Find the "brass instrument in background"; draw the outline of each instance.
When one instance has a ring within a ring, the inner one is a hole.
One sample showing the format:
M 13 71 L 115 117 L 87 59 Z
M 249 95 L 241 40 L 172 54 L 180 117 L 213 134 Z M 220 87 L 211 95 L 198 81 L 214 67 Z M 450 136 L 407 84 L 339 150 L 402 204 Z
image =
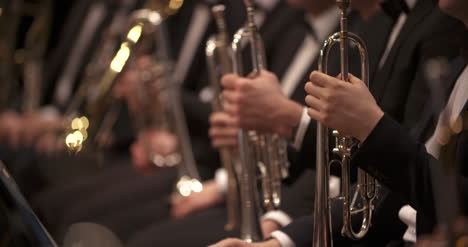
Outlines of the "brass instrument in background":
M 343 201 L 343 223 L 342 234 L 347 237 L 355 240 L 363 238 L 370 228 L 374 206 L 374 201 L 377 197 L 378 193 L 378 184 L 375 178 L 372 177 L 361 169 L 358 169 L 358 178 L 356 192 L 351 198 L 350 191 L 351 184 L 350 179 L 350 161 L 351 149 L 356 144 L 355 140 L 350 137 L 343 135 L 337 131 L 332 131 L 335 138 L 335 146 L 332 151 L 342 159 L 329 161 L 329 130 L 319 122 L 317 122 L 316 179 L 314 214 L 313 247 L 328 247 L 333 246 L 331 231 L 332 231 L 330 206 L 329 185 L 330 166 L 336 164 L 341 166 L 342 173 L 341 194 L 337 199 Z M 367 51 L 364 42 L 355 34 L 347 31 L 347 19 L 346 15 L 350 4 L 350 0 L 336 0 L 341 11 L 340 24 L 340 32 L 335 33 L 326 40 L 320 53 L 319 62 L 319 71 L 327 74 L 327 67 L 328 55 L 333 45 L 340 43 L 341 74 L 343 80 L 348 81 L 348 59 L 349 41 L 353 42 L 359 50 L 361 58 L 361 69 L 362 79 L 367 85 L 369 84 L 368 61 Z M 351 222 L 351 217 L 359 213 L 363 213 L 361 227 L 357 233 L 353 228 Z M 357 207 L 359 203 L 358 196 L 362 201 L 362 207 Z
M 42 82 L 43 74 L 43 65 L 50 34 L 50 30 L 52 25 L 52 2 L 48 0 L 43 0 L 32 7 L 36 11 L 34 15 L 34 20 L 26 35 L 23 55 L 23 81 L 24 83 L 22 109 L 23 113 L 33 113 L 38 109 L 40 104 L 43 81 Z
M 179 178 L 176 184 L 176 192 L 173 196 L 188 196 L 193 192 L 200 192 L 203 188 L 195 162 L 189 137 L 184 112 L 181 104 L 180 85 L 171 81 L 172 75 L 172 63 L 168 54 L 169 49 L 164 22 L 164 17 L 171 13 L 167 7 L 159 10 L 148 8 L 133 11 L 129 19 L 130 27 L 116 54 L 112 59 L 108 68 L 97 84 L 92 100 L 87 102 L 87 112 L 92 116 L 101 116 L 111 101 L 111 90 L 117 78 L 126 67 L 130 59 L 134 59 L 144 51 L 150 50 L 150 63 L 140 71 L 137 88 L 141 88 L 140 92 L 147 104 L 141 111 L 147 113 L 139 126 L 145 128 L 152 128 L 175 135 L 178 141 L 178 147 L 173 153 L 162 155 L 150 152 L 150 158 L 156 166 L 176 166 Z M 72 131 L 66 138 L 68 147 L 74 151 L 79 151 L 82 147 L 83 142 L 86 138 L 88 128 L 97 128 L 85 117 L 73 119 L 71 126 Z M 154 7 L 167 6 L 174 11 L 182 6 L 183 1 L 177 0 L 169 1 L 148 1 L 147 6 Z M 150 101 L 154 99 L 158 102 Z
M 18 86 L 18 77 L 15 64 L 15 54 L 17 42 L 17 33 L 22 14 L 22 1 L 15 1 L 11 0 L 1 2 L 0 27 L 0 79 L 1 83 L 0 98 L 0 104 L 3 108 L 10 100 L 11 92 L 13 88 Z
M 241 163 L 241 170 L 238 175 L 239 179 L 241 208 L 241 238 L 247 241 L 252 242 L 258 241 L 262 239 L 262 235 L 259 222 L 260 211 L 259 196 L 257 192 L 257 171 L 260 171 L 260 178 L 262 193 L 262 206 L 267 211 L 277 209 L 280 205 L 281 193 L 281 180 L 285 177 L 288 165 L 286 141 L 275 134 L 260 134 L 255 131 L 241 129 L 239 132 L 239 147 Z M 234 73 L 244 76 L 242 54 L 244 44 L 250 47 L 253 70 L 253 75 L 258 76 L 262 69 L 266 69 L 265 53 L 263 43 L 254 20 L 254 3 L 250 0 L 244 0 L 247 10 L 247 23 L 245 27 L 240 29 L 234 36 L 232 46 L 234 61 Z
M 0 95 L 0 105 L 3 106 L 12 103 L 13 90 L 20 90 L 20 81 L 23 81 L 23 95 L 21 104 L 22 112 L 27 113 L 32 113 L 37 109 L 40 103 L 42 86 L 42 65 L 49 38 L 51 23 L 51 2 L 47 0 L 33 2 L 21 0 L 15 1 L 5 1 L 1 3 L 0 8 L 0 80 L 2 84 Z M 31 24 L 28 26 L 23 40 L 19 39 L 22 26 L 19 26 L 25 18 L 31 19 Z
M 218 34 L 214 35 L 207 41 L 206 48 L 206 53 L 209 78 L 213 92 L 212 107 L 214 112 L 218 112 L 223 111 L 223 107 L 221 77 L 226 74 L 232 72 L 233 67 L 232 62 L 232 52 L 225 21 L 225 5 L 217 5 L 212 8 L 212 12 L 218 29 Z M 228 184 L 226 198 L 227 218 L 227 222 L 225 226 L 225 230 L 232 230 L 238 225 L 238 207 L 239 200 L 237 179 L 235 175 L 235 166 L 239 164 L 239 158 L 233 149 L 226 148 L 219 149 L 222 164 L 228 175 Z
M 65 142 L 68 148 L 71 153 L 76 153 L 81 151 L 86 140 L 90 139 L 96 144 L 98 148 L 106 145 L 111 129 L 120 111 L 121 104 L 111 98 L 111 91 L 116 81 L 129 60 L 132 51 L 140 39 L 143 31 L 143 24 L 139 23 L 140 20 L 132 20 L 128 23 L 128 16 L 124 25 L 128 24 L 131 27 L 126 30 L 122 30 L 122 24 L 120 20 L 116 20 L 105 33 L 99 49 L 93 60 L 87 67 L 85 79 L 80 84 L 79 88 L 67 110 L 65 116 L 68 120 L 68 124 L 65 137 Z M 141 10 L 148 10 L 155 8 L 166 16 L 170 13 L 175 13 L 182 6 L 183 0 L 153 0 L 146 3 L 147 8 Z M 118 12 L 117 18 L 126 14 Z M 136 19 L 136 10 L 134 14 L 130 19 Z M 114 51 L 120 45 L 117 52 Z M 121 42 L 122 35 L 124 41 Z
M 111 99 L 100 99 L 98 95 L 110 97 L 110 93 L 99 93 L 97 88 L 101 88 L 100 83 L 105 82 L 102 78 L 109 69 L 109 65 L 114 58 L 116 53 L 116 49 L 120 44 L 120 40 L 126 28 L 128 17 L 126 6 L 122 6 L 117 12 L 113 18 L 110 26 L 104 32 L 99 45 L 90 62 L 87 64 L 84 77 L 79 84 L 79 86 L 64 114 L 65 118 L 68 123 L 67 129 L 66 142 L 67 146 L 72 153 L 80 152 L 83 146 L 83 142 L 88 138 L 88 128 L 91 120 L 94 130 L 90 138 L 96 146 L 94 148 L 100 149 L 104 148 L 107 144 L 104 136 L 109 137 L 109 132 L 115 121 L 120 109 L 120 105 Z M 99 115 L 89 115 L 96 112 Z M 83 135 L 83 140 L 80 139 Z

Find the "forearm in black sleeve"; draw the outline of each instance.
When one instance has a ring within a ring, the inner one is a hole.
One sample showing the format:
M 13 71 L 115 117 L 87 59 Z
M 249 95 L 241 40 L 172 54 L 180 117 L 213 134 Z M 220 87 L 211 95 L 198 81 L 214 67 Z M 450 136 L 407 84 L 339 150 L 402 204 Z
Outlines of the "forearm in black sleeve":
M 432 186 L 429 165 L 436 160 L 427 153 L 423 144 L 419 143 L 410 136 L 405 129 L 387 115 L 384 115 L 377 125 L 356 153 L 352 156 L 352 164 L 357 165 L 366 170 L 380 181 L 394 191 L 401 194 L 408 202 L 411 206 L 421 213 L 427 214 L 431 218 L 435 215 Z
M 304 216 L 292 222 L 292 223 L 285 227 L 281 229 L 281 231 L 288 235 L 290 239 L 294 242 L 296 246 L 312 246 L 313 221 L 313 216 L 311 215 L 307 215 L 309 216 Z
M 311 170 L 306 170 L 292 185 L 283 187 L 282 196 L 281 210 L 293 219 L 299 218 L 300 216 L 310 214 L 313 212 L 314 200 L 315 174 L 315 172 Z

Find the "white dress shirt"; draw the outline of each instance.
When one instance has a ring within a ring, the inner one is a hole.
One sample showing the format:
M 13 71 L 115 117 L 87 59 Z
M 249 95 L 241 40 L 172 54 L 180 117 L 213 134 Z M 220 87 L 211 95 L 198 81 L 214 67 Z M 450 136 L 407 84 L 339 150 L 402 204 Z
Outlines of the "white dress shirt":
M 262 25 L 266 18 L 267 14 L 273 10 L 279 3 L 279 0 L 255 0 L 255 2 L 257 5 L 258 6 L 255 13 L 255 22 L 258 27 L 262 26 Z

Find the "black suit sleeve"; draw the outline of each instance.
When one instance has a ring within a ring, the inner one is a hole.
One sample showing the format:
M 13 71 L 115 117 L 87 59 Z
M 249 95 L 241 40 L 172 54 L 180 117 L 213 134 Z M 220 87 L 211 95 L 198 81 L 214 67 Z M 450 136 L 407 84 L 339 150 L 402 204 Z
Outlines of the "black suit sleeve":
M 396 122 L 385 114 L 366 140 L 361 146 L 358 152 L 353 155 L 352 164 L 357 165 L 366 170 L 373 175 L 382 183 L 386 185 L 392 190 L 402 195 L 408 203 L 420 213 L 428 216 L 433 219 L 435 214 L 433 193 L 429 165 L 436 160 L 426 152 L 425 146 L 415 140 Z
M 307 215 L 309 216 L 304 216 L 296 220 L 287 226 L 281 229 L 281 231 L 288 235 L 295 244 L 297 246 L 311 246 L 312 244 L 313 222 L 313 216 L 311 215 Z
M 293 219 L 299 218 L 300 216 L 305 215 L 312 213 L 314 202 L 315 171 L 309 170 L 303 173 L 292 185 L 288 186 L 284 186 L 282 189 L 282 195 L 281 210 L 291 217 Z

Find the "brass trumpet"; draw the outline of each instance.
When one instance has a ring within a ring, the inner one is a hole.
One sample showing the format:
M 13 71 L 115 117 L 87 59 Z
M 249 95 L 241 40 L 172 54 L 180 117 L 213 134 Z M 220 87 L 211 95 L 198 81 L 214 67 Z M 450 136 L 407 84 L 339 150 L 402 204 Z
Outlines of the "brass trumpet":
M 146 109 L 141 109 L 151 111 L 144 117 L 148 117 L 143 121 L 148 121 L 143 127 L 155 128 L 164 132 L 174 134 L 179 142 L 176 150 L 167 155 L 159 155 L 150 152 L 150 158 L 155 165 L 168 166 L 176 166 L 178 174 L 178 179 L 173 197 L 188 196 L 193 192 L 200 192 L 203 188 L 194 157 L 190 141 L 184 112 L 181 103 L 181 84 L 174 82 L 172 74 L 172 62 L 169 55 L 169 49 L 164 19 L 164 15 L 168 14 L 166 7 L 160 11 L 149 9 L 136 10 L 132 15 L 130 20 L 132 24 L 127 36 L 139 44 L 144 41 L 148 44 L 151 51 L 149 65 L 144 68 L 139 77 L 139 89 L 145 90 L 154 95 L 157 102 L 148 101 L 151 105 Z M 128 59 L 131 53 L 135 53 L 139 49 L 149 48 L 135 45 L 124 58 Z M 148 6 L 159 6 L 160 1 L 150 1 Z M 117 68 L 121 71 L 125 63 L 120 64 L 117 62 Z M 183 1 L 176 0 L 172 0 L 168 3 L 176 2 L 181 4 Z M 180 5 L 170 5 L 171 9 L 175 6 L 180 9 Z M 121 47 L 126 47 L 124 42 Z
M 331 223 L 330 198 L 328 190 L 329 186 L 329 174 L 330 166 L 334 164 L 340 165 L 342 170 L 342 184 L 341 189 L 342 193 L 337 199 L 342 201 L 343 205 L 343 221 L 342 234 L 345 236 L 355 240 L 363 238 L 370 228 L 374 206 L 374 201 L 377 197 L 378 193 L 378 184 L 375 178 L 372 177 L 359 168 L 358 173 L 358 177 L 357 186 L 355 194 L 351 198 L 350 185 L 350 161 L 351 149 L 356 144 L 355 140 L 350 137 L 343 135 L 337 131 L 333 131 L 333 135 L 335 139 L 335 146 L 332 151 L 342 159 L 329 161 L 329 130 L 319 122 L 317 122 L 316 169 L 316 178 L 314 220 L 313 247 L 328 247 L 333 246 L 331 233 L 332 229 Z M 361 69 L 362 79 L 367 85 L 369 84 L 368 67 L 368 57 L 366 48 L 364 42 L 355 34 L 347 31 L 347 19 L 346 14 L 350 4 L 350 0 L 336 0 L 341 11 L 340 24 L 340 31 L 329 37 L 325 42 L 320 52 L 319 63 L 319 70 L 324 73 L 327 73 L 327 65 L 328 55 L 333 45 L 339 43 L 340 47 L 341 71 L 343 81 L 348 81 L 348 53 L 349 47 L 348 42 L 353 42 L 359 50 L 361 58 Z M 362 223 L 358 233 L 353 228 L 351 222 L 351 216 L 359 213 L 363 213 Z M 362 207 L 358 208 L 356 205 L 358 196 L 362 199 Z
M 109 133 L 120 111 L 120 104 L 112 99 L 111 94 L 111 90 L 119 76 L 126 66 L 135 50 L 143 35 L 152 32 L 152 25 L 156 25 L 160 18 L 164 18 L 176 12 L 182 6 L 183 0 L 161 0 L 159 1 L 148 1 L 146 4 L 147 8 L 135 11 L 127 18 L 129 27 L 123 35 L 123 42 L 120 42 L 123 31 L 118 25 L 121 25 L 120 20 L 116 20 L 106 32 L 96 55 L 93 60 L 87 67 L 86 75 L 65 114 L 65 116 L 68 120 L 65 141 L 69 151 L 73 153 L 80 152 L 86 140 L 90 139 L 88 136 L 96 143 L 98 148 L 102 146 L 103 137 Z M 115 51 L 116 45 L 121 45 L 116 53 Z M 83 115 L 83 111 L 85 112 L 83 116 L 76 116 L 80 111 Z M 119 12 L 117 19 L 124 14 Z M 159 11 L 151 11 L 156 8 Z
M 264 209 L 271 210 L 279 208 L 281 200 L 281 181 L 284 177 L 288 164 L 286 147 L 286 143 L 284 139 L 275 134 L 260 134 L 255 131 L 241 129 L 239 132 L 239 146 L 241 165 L 241 170 L 238 175 L 239 179 L 241 208 L 241 238 L 247 241 L 254 242 L 263 239 L 258 220 L 260 211 L 259 196 L 257 192 L 257 169 L 260 173 L 263 199 L 262 205 Z M 258 76 L 262 69 L 266 69 L 264 45 L 254 20 L 254 3 L 250 0 L 244 0 L 247 10 L 247 23 L 245 27 L 238 30 L 233 39 L 232 46 L 234 61 L 234 74 L 243 75 L 242 51 L 242 47 L 247 44 L 250 46 L 251 57 L 253 68 L 253 74 Z
M 213 92 L 212 107 L 215 112 L 223 111 L 222 89 L 220 83 L 222 75 L 232 72 L 232 51 L 229 45 L 229 40 L 225 20 L 225 5 L 217 5 L 212 8 L 212 12 L 218 29 L 218 34 L 212 36 L 207 42 L 205 51 L 206 55 L 210 82 Z M 239 203 L 237 185 L 238 187 L 237 179 L 235 175 L 235 167 L 239 162 L 238 155 L 232 150 L 228 148 L 219 149 L 222 164 L 228 175 L 228 185 L 226 198 L 227 216 L 227 222 L 225 226 L 225 230 L 232 230 L 237 226 L 238 214 L 238 201 Z
M 0 105 L 5 106 L 11 101 L 12 91 L 20 89 L 20 81 L 23 81 L 23 95 L 21 104 L 22 112 L 30 114 L 37 110 L 40 103 L 42 82 L 42 66 L 51 25 L 51 2 L 47 0 L 40 1 L 36 4 L 21 0 L 19 1 L 3 1 L 0 5 L 0 79 L 2 82 L 0 97 Z M 25 34 L 24 40 L 19 40 L 20 24 L 23 17 L 29 17 L 33 20 Z M 24 45 L 21 49 L 17 47 L 19 41 Z

